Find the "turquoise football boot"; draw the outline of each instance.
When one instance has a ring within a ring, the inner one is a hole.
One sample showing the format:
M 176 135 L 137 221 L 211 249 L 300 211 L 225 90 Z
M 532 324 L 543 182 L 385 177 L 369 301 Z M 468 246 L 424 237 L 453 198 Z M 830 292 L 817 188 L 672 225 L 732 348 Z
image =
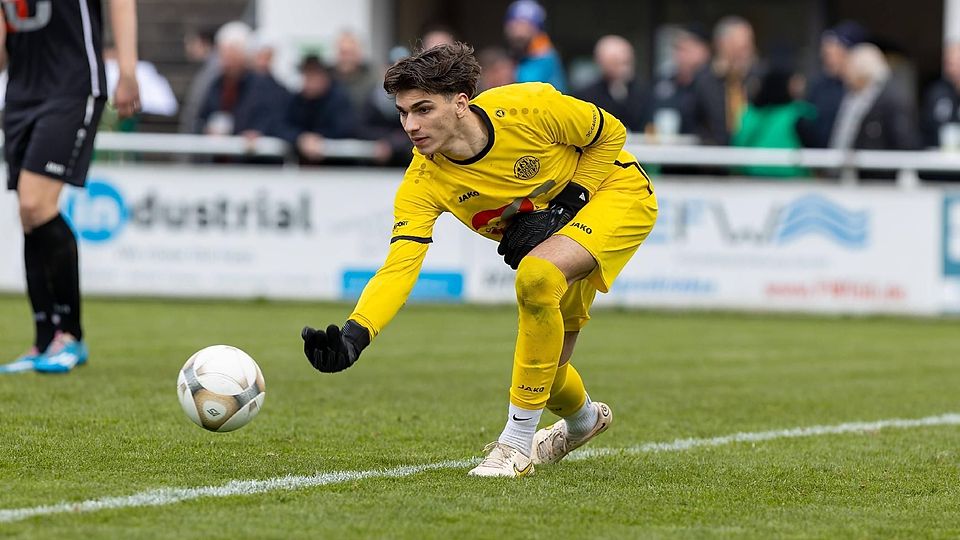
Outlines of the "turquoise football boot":
M 36 361 L 40 359 L 41 356 L 36 348 L 32 348 L 11 362 L 6 364 L 0 365 L 0 374 L 16 373 L 20 373 L 34 370 Z
M 75 339 L 70 334 L 59 333 L 44 353 L 34 364 L 34 368 L 37 372 L 46 373 L 67 373 L 77 366 L 85 364 L 88 358 L 88 349 L 84 343 Z

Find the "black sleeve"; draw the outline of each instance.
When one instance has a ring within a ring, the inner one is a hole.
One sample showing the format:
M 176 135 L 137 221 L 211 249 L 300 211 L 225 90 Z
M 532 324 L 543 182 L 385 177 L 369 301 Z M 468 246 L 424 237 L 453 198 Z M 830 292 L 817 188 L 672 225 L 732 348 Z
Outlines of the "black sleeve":
M 203 96 L 197 118 L 196 127 L 197 134 L 205 132 L 207 122 L 212 114 L 219 109 L 219 96 L 221 89 L 222 79 L 218 78 L 209 86 L 206 95 Z
M 936 82 L 926 93 L 922 104 L 920 116 L 920 125 L 923 142 L 925 147 L 935 147 L 939 146 L 939 130 L 940 124 L 937 119 L 935 113 L 936 104 L 940 100 L 947 97 Z

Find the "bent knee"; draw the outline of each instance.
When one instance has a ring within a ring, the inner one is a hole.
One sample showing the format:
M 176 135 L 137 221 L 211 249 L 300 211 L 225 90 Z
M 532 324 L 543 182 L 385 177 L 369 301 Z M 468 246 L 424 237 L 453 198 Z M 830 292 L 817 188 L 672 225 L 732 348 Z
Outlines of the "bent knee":
M 550 261 L 533 256 L 526 256 L 521 261 L 517 270 L 515 285 L 519 305 L 558 306 L 567 288 L 566 278 L 560 269 Z
M 56 202 L 51 203 L 37 198 L 21 198 L 19 206 L 20 219 L 25 231 L 29 231 L 46 223 L 55 217 L 59 212 L 59 208 Z

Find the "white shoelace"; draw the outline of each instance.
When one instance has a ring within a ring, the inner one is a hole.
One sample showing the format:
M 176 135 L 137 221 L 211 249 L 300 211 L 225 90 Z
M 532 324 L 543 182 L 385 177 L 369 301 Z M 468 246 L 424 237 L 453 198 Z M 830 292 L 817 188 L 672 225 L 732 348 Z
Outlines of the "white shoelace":
M 482 460 L 481 466 L 495 466 L 498 468 L 503 468 L 509 465 L 511 461 L 510 448 L 498 442 L 489 443 L 484 449 L 485 452 L 488 452 L 487 456 Z

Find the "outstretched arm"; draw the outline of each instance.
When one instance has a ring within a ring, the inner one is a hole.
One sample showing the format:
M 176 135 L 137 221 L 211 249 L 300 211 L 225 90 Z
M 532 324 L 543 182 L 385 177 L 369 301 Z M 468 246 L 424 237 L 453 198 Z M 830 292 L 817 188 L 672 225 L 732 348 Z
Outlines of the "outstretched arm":
M 337 372 L 351 366 L 358 358 L 361 352 L 392 319 L 405 303 L 415 284 L 428 249 L 434 224 L 440 213 L 424 183 L 405 179 L 398 191 L 395 204 L 395 221 L 389 252 L 385 262 L 366 286 L 355 308 L 342 329 L 334 325 L 329 326 L 326 331 L 305 327 L 302 332 L 305 354 L 313 366 L 321 372 Z M 419 162 L 415 159 L 408 170 L 419 171 Z
M 362 351 L 388 322 L 394 317 L 406 301 L 416 281 L 427 250 L 427 245 L 408 240 L 401 240 L 393 243 L 385 263 L 366 286 L 355 309 L 341 329 L 335 325 L 328 326 L 326 331 L 307 327 L 302 330 L 305 354 L 313 366 L 321 372 L 340 372 L 355 363 Z

